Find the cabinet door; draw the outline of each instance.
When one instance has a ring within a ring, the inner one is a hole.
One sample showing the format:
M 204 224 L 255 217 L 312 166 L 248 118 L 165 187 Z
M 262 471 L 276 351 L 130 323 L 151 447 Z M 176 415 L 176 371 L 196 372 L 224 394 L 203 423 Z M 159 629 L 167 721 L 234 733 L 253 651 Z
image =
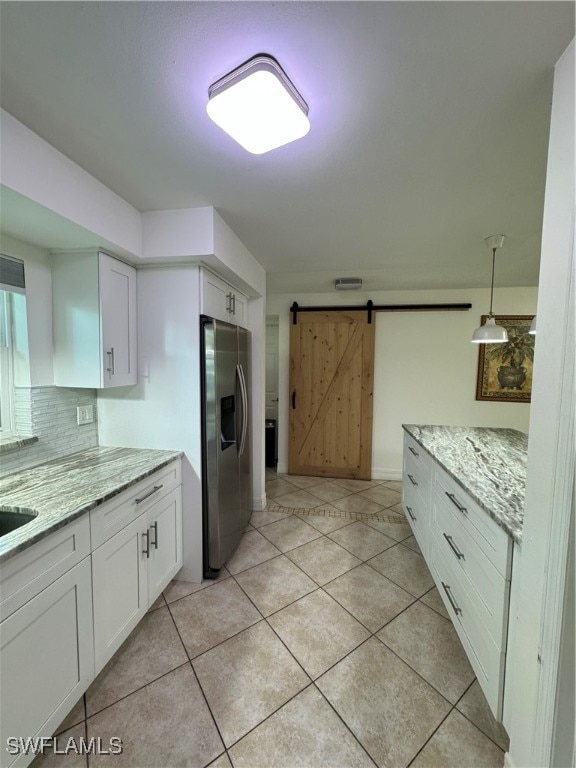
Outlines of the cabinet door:
M 142 535 L 147 532 L 146 516 L 142 515 L 92 552 L 94 619 L 95 671 L 96 675 L 120 646 L 144 615 L 148 608 L 146 556 L 143 552 L 146 542 Z
M 1 673 L 0 703 L 2 714 L 0 729 L 0 742 L 2 746 L 2 766 L 21 766 L 30 763 L 34 755 L 11 756 L 5 749 L 8 737 L 50 736 L 86 689 L 93 678 L 93 626 L 92 622 L 90 557 L 83 560 L 15 612 L 0 624 Z
M 178 487 L 158 502 L 149 510 L 148 515 L 150 526 L 150 556 L 148 560 L 148 597 L 150 605 L 160 593 L 182 567 L 182 498 L 181 487 Z
M 202 271 L 201 276 L 201 301 L 202 313 L 210 317 L 228 322 L 232 322 L 230 311 L 230 296 L 232 292 L 232 288 L 225 282 L 208 271 Z
M 232 302 L 232 322 L 243 327 L 247 327 L 247 299 L 248 298 L 234 289 L 232 291 L 233 295 Z
M 111 387 L 135 384 L 137 380 L 136 339 L 136 269 L 100 252 L 99 258 L 100 299 L 103 373 L 102 387 Z

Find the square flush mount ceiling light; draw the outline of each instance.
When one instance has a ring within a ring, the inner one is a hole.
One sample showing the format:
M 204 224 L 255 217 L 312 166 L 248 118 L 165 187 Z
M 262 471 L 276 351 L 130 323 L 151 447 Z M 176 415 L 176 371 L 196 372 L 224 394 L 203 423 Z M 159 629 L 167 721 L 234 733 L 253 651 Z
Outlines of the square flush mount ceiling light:
M 211 85 L 207 110 L 209 117 L 247 151 L 254 154 L 262 154 L 301 138 L 309 132 L 308 107 L 276 60 L 267 55 L 259 54 Z

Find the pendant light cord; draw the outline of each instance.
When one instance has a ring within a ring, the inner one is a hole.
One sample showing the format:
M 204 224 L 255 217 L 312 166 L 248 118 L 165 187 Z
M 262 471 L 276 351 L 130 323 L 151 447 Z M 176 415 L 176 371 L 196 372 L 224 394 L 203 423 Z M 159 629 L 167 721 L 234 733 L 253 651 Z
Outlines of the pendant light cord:
M 492 274 L 491 287 L 490 306 L 489 317 L 493 317 L 493 313 L 492 309 L 493 305 L 494 278 L 495 264 L 495 260 L 496 248 L 493 248 L 492 251 L 493 255 Z

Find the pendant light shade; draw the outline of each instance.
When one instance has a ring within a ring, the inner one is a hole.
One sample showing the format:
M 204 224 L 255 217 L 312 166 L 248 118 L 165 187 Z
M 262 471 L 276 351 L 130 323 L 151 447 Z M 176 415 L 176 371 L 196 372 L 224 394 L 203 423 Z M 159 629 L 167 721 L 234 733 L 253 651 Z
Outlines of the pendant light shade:
M 493 296 L 494 284 L 495 258 L 496 250 L 502 247 L 505 239 L 505 235 L 493 235 L 485 239 L 486 244 L 492 251 L 492 270 L 491 283 L 490 310 L 486 322 L 474 331 L 471 342 L 481 344 L 495 344 L 508 342 L 508 335 L 505 328 L 496 324 L 496 319 L 493 312 Z

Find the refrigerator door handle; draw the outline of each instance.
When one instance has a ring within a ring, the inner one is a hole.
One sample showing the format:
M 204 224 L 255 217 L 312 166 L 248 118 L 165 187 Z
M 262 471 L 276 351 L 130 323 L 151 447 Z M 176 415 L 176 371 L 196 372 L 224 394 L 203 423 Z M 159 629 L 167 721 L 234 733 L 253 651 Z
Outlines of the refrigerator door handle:
M 240 389 L 242 401 L 242 421 L 240 442 L 238 454 L 242 455 L 244 451 L 247 432 L 248 403 L 246 385 L 243 369 L 241 365 L 237 365 L 236 368 Z

